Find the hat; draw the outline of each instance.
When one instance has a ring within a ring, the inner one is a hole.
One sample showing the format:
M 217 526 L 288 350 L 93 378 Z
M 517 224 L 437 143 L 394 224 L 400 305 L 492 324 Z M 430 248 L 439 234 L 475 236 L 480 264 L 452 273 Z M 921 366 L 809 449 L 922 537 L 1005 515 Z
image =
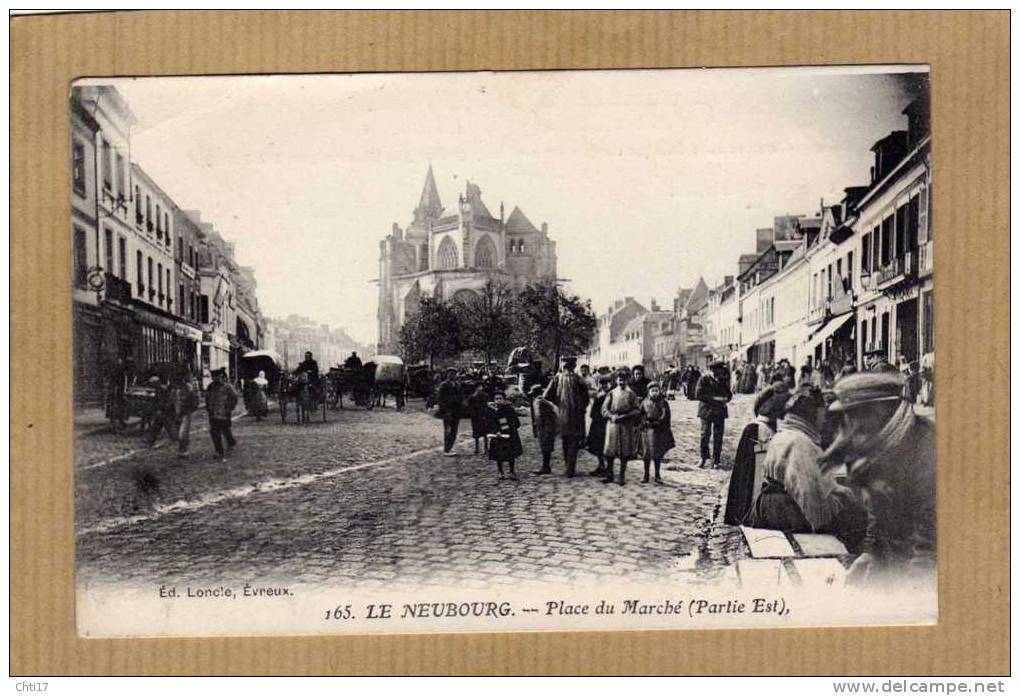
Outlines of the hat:
M 657 381 L 654 380 L 649 382 L 646 386 L 646 390 L 649 391 L 654 388 L 662 389 L 661 388 L 661 384 Z
M 883 401 L 901 400 L 904 380 L 900 373 L 888 372 L 881 373 L 857 373 L 845 376 L 836 382 L 833 388 L 835 399 L 827 409 L 831 411 L 840 412 L 866 404 Z
M 226 375 L 226 369 L 221 367 L 222 368 L 217 368 L 211 371 L 212 376 L 213 375 L 218 375 L 216 374 Z
M 607 373 L 599 374 L 598 381 L 599 384 L 608 384 L 612 383 L 613 377 Z

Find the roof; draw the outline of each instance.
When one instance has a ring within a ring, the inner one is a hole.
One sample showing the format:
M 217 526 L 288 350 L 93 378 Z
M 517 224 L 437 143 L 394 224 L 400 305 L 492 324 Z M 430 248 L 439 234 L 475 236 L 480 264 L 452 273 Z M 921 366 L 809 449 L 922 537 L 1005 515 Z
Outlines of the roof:
M 512 233 L 518 234 L 537 233 L 539 231 L 520 209 L 519 207 L 515 206 L 506 223 L 506 231 Z
M 441 215 L 443 210 L 436 184 L 431 163 L 428 168 L 419 203 L 414 212 L 415 222 L 420 221 L 428 217 L 437 217 Z

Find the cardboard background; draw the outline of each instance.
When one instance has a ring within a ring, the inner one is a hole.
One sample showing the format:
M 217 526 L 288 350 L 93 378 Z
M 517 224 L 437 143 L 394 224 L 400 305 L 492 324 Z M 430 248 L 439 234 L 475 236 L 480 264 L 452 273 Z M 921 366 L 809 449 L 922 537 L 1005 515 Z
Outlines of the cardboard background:
M 1009 12 L 553 12 L 182 12 L 144 11 L 21 17 L 10 20 L 11 38 L 11 637 L 10 669 L 13 674 L 650 673 L 727 674 L 1008 674 L 1009 666 Z M 588 633 L 540 633 L 318 638 L 79 640 L 74 627 L 74 553 L 71 391 L 71 294 L 65 291 L 70 267 L 68 85 L 79 76 L 377 71 L 745 66 L 906 62 L 931 64 L 935 176 L 936 318 L 941 621 L 937 627 Z

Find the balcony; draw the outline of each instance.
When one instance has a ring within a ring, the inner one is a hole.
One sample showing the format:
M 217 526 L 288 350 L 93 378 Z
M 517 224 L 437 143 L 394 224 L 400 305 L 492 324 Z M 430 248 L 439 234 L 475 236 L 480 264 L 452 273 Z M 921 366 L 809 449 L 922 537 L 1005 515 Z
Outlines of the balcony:
M 110 272 L 105 273 L 104 297 L 106 300 L 126 304 L 130 303 L 132 296 L 132 288 L 129 282 L 119 278 Z
M 932 274 L 933 270 L 933 242 L 929 241 L 920 246 L 918 250 L 919 262 L 919 266 L 918 273 L 919 277 L 925 277 Z
M 897 257 L 877 270 L 875 281 L 878 289 L 883 290 L 891 286 L 917 276 L 917 252 L 908 252 L 903 255 Z

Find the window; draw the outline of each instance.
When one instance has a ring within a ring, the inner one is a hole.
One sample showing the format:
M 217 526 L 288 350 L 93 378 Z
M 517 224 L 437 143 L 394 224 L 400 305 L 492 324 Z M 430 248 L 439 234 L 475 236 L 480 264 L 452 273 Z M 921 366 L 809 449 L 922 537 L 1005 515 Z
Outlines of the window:
M 479 242 L 475 254 L 475 266 L 479 268 L 494 268 L 496 265 L 496 247 L 489 236 L 484 236 Z
M 438 267 L 441 269 L 452 269 L 458 267 L 458 256 L 456 246 L 450 237 L 444 237 L 440 244 L 437 256 L 438 258 Z
M 86 287 L 87 283 L 88 262 L 87 253 L 87 238 L 85 230 L 78 227 L 74 227 L 73 272 L 73 282 L 80 287 Z
M 83 197 L 86 193 L 86 175 L 85 148 L 84 144 L 75 139 L 72 146 L 72 178 L 74 191 Z
M 182 316 L 185 316 L 186 314 L 187 303 L 185 293 L 185 288 L 183 283 L 179 283 L 178 290 L 178 305 L 179 311 Z
M 178 235 L 177 240 L 177 246 L 175 252 L 175 257 L 178 261 L 182 260 L 183 252 L 183 240 L 182 236 Z
M 157 264 L 157 273 L 158 295 L 158 302 L 161 306 L 164 296 L 163 287 L 163 269 L 162 264 Z
M 143 272 L 143 256 L 141 251 L 136 251 L 136 273 L 137 295 L 142 298 L 145 288 Z
M 152 217 L 151 198 L 148 194 L 145 197 L 145 212 L 146 227 L 150 232 L 153 228 Z
M 895 240 L 894 217 L 891 215 L 884 219 L 882 223 L 881 265 L 884 267 L 892 261 Z
M 142 209 L 142 201 L 139 187 L 135 185 L 134 190 L 135 216 L 136 225 L 142 225 L 144 221 Z
M 111 229 L 107 228 L 104 231 L 104 237 L 105 271 L 112 274 L 114 269 L 113 250 L 113 234 Z
M 147 259 L 147 273 L 149 296 L 150 301 L 154 297 L 155 293 L 154 282 L 154 274 L 153 259 L 149 256 Z
M 853 252 L 852 250 L 847 253 L 847 262 L 846 267 L 847 271 L 845 289 L 849 292 L 853 285 Z
M 118 248 L 118 277 L 125 280 L 127 279 L 127 258 L 126 239 L 123 237 L 119 237 Z
M 209 323 L 209 299 L 208 295 L 202 294 L 199 301 L 199 321 L 202 323 Z
M 894 253 L 897 258 L 901 257 L 907 252 L 907 230 L 908 206 L 904 205 L 897 209 L 895 217 L 895 227 L 896 225 Z
M 155 207 L 155 213 L 156 221 L 155 223 L 157 235 L 157 239 L 162 239 L 162 223 L 161 208 L 158 202 Z
M 174 303 L 173 298 L 173 289 L 171 277 L 171 273 L 169 267 L 166 270 L 166 288 L 167 308 L 168 310 L 172 309 Z

